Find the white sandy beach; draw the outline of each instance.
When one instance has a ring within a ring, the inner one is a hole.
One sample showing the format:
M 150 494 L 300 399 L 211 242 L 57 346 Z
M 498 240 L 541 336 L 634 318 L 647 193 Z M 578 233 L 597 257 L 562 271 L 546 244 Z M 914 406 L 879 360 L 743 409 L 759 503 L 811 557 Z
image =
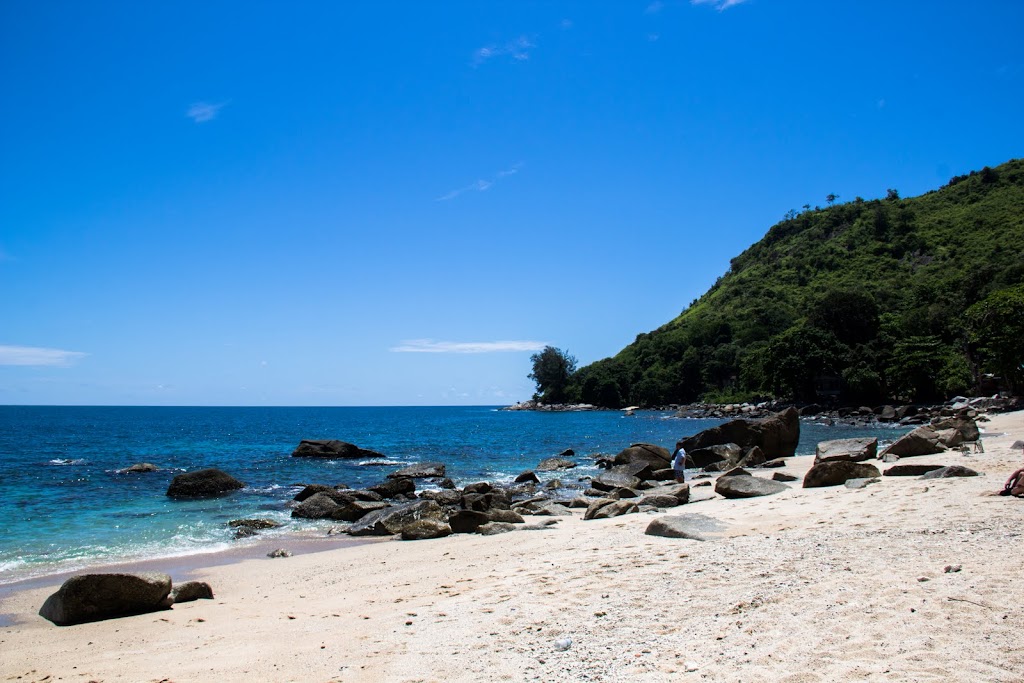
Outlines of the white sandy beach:
M 1024 499 L 989 496 L 1022 461 L 1022 452 L 1008 447 L 1024 435 L 1024 413 L 997 415 L 984 425 L 986 453 L 966 456 L 957 451 L 907 460 L 916 463 L 963 464 L 986 476 L 923 481 L 913 477 L 887 477 L 864 489 L 795 487 L 775 496 L 742 500 L 698 500 L 666 514 L 700 513 L 722 524 L 705 542 L 646 536 L 643 532 L 656 513 L 583 522 L 580 509 L 548 529 L 491 536 L 461 535 L 430 541 L 377 543 L 280 559 L 259 559 L 201 569 L 194 577 L 210 582 L 217 598 L 177 605 L 170 611 L 60 628 L 35 614 L 59 583 L 12 594 L 0 606 L 16 623 L 0 629 L 0 680 L 35 681 L 605 681 L 1024 681 L 1024 567 L 1021 560 Z M 793 458 L 785 471 L 802 477 L 812 458 Z M 571 638 L 569 650 L 555 651 L 555 640 Z M 693 498 L 709 497 L 710 488 L 698 487 Z

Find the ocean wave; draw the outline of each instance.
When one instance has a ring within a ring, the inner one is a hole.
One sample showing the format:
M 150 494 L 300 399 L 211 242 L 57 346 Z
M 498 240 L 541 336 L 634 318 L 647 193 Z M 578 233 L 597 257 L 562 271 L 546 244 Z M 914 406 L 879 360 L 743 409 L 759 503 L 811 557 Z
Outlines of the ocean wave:
M 394 460 L 371 460 L 361 461 L 356 464 L 359 466 L 373 467 L 380 466 L 402 466 L 408 464 L 407 462 Z
M 71 466 L 82 465 L 87 464 L 87 461 L 84 459 L 57 458 L 48 461 L 49 464 L 60 466 Z

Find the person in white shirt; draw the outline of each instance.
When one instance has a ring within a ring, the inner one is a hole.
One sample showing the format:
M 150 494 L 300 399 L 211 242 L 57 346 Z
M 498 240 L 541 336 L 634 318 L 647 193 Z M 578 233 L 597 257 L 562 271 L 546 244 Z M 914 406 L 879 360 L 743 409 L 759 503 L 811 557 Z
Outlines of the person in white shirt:
M 676 482 L 682 483 L 686 482 L 686 464 L 687 454 L 681 442 L 677 442 L 672 461 L 672 467 L 675 473 L 675 478 Z

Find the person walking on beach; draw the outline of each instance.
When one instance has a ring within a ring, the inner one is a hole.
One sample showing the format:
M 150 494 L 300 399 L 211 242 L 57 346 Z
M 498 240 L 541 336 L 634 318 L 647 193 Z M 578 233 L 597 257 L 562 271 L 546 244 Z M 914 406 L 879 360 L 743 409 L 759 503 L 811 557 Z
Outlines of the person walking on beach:
M 685 450 L 681 441 L 676 443 L 676 449 L 673 456 L 672 465 L 675 475 L 676 482 L 683 483 L 686 481 L 686 463 L 687 455 Z

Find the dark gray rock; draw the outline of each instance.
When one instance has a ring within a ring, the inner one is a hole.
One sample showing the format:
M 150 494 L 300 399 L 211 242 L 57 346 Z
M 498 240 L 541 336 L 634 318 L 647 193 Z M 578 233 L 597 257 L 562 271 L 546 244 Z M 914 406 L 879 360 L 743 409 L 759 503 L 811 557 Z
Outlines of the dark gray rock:
M 444 478 L 446 473 L 446 467 L 443 463 L 437 462 L 424 462 L 413 464 L 387 475 L 388 479 L 399 479 L 406 478 L 410 479 L 421 478 Z
M 466 486 L 462 489 L 464 494 L 484 494 L 489 493 L 495 488 L 488 482 L 477 482 Z
M 557 455 L 567 457 L 571 457 L 575 456 L 575 452 L 572 448 L 567 448 Z
M 806 474 L 803 481 L 803 487 L 808 488 L 834 486 L 843 485 L 848 479 L 879 477 L 880 473 L 877 468 L 869 464 L 841 460 L 821 462 L 813 466 Z
M 1010 449 L 1015 450 L 1024 450 L 1024 441 L 1020 440 L 1016 440 L 1011 444 Z
M 878 442 L 877 438 L 850 438 L 818 442 L 816 449 L 815 462 L 842 460 L 860 462 L 876 458 Z
M 388 499 L 395 498 L 401 496 L 414 494 L 416 486 L 412 478 L 402 477 L 398 478 L 388 474 L 388 479 L 375 485 L 368 487 L 368 490 L 379 495 L 383 498 Z
M 430 500 L 421 500 L 399 505 L 371 512 L 352 524 L 346 532 L 354 536 L 379 535 L 392 535 L 401 533 L 404 527 L 422 519 L 430 519 L 447 522 L 447 515 L 439 504 Z
M 594 501 L 588 508 L 584 515 L 584 520 L 603 519 L 619 516 L 626 514 L 638 512 L 639 508 L 633 501 L 623 501 L 604 498 Z
M 384 455 L 378 452 L 361 448 L 353 444 L 337 440 L 302 440 L 299 445 L 292 453 L 292 457 L 311 457 L 333 459 L 351 459 L 355 458 L 366 459 L 384 459 Z
M 734 420 L 701 432 L 683 440 L 683 446 L 688 452 L 718 444 L 735 443 L 745 450 L 758 445 L 767 459 L 792 456 L 795 452 L 799 440 L 800 428 L 798 411 L 792 407 L 784 411 L 770 417 L 755 421 L 742 419 Z
M 747 471 L 740 467 L 736 467 L 729 470 L 720 475 L 719 479 L 726 477 L 737 476 L 751 476 L 751 473 Z
M 232 520 L 227 523 L 230 528 L 250 528 L 256 530 L 262 530 L 281 527 L 280 523 L 273 520 L 256 518 L 250 519 L 242 519 Z
M 641 482 L 639 478 L 620 471 L 613 469 L 600 474 L 591 481 L 591 486 L 596 489 L 608 491 L 618 488 L 634 488 L 639 486 Z
M 482 535 L 495 535 L 514 531 L 518 528 L 514 524 L 502 522 L 490 522 L 478 528 L 478 533 Z
M 451 514 L 447 521 L 453 533 L 477 533 L 480 527 L 492 521 L 488 514 L 479 511 L 469 510 L 460 510 Z
M 451 535 L 453 531 L 449 524 L 436 519 L 420 519 L 403 526 L 401 530 L 401 536 L 402 540 L 424 540 L 445 537 Z
M 293 500 L 297 502 L 305 501 L 317 493 L 329 491 L 333 491 L 335 487 L 317 484 L 312 484 L 304 487 L 300 492 L 296 494 Z
M 797 481 L 799 478 L 793 475 L 781 472 L 774 472 L 772 476 L 772 480 L 780 482 L 788 482 Z
M 530 482 L 535 483 L 539 483 L 540 481 L 536 474 L 532 471 L 527 470 L 522 473 L 515 478 L 514 483 L 525 483 Z
M 929 426 L 923 425 L 901 437 L 881 452 L 881 456 L 894 455 L 901 458 L 935 454 L 943 452 L 947 449 L 942 443 L 939 434 Z
M 745 475 L 736 476 L 720 477 L 715 484 L 715 492 L 727 498 L 733 499 L 757 497 L 771 495 L 787 490 L 789 486 L 773 480 Z
M 459 491 L 443 489 L 444 490 L 429 490 L 421 492 L 418 496 L 422 499 L 434 500 L 443 506 L 448 506 L 455 507 L 461 504 L 462 495 Z
M 723 461 L 729 465 L 737 463 L 743 457 L 744 449 L 735 443 L 726 443 L 724 444 L 714 444 L 706 447 L 687 450 L 687 466 L 694 468 L 704 468 Z
M 516 511 L 509 509 L 490 509 L 485 514 L 490 521 L 514 523 L 524 523 L 523 517 Z
M 48 597 L 38 613 L 55 624 L 63 626 L 152 612 L 170 607 L 171 578 L 166 573 L 112 574 L 87 574 L 75 576 L 65 581 L 58 591 Z
M 760 466 L 763 468 L 778 468 L 785 467 L 786 463 L 785 459 L 781 458 L 770 460 L 765 462 Z
M 124 474 L 147 473 L 159 471 L 159 467 L 151 463 L 137 463 L 118 471 L 118 473 Z
M 762 465 L 766 462 L 766 458 L 762 450 L 758 446 L 754 446 L 749 449 L 746 452 L 737 463 L 738 466 L 743 467 L 757 467 Z
M 213 599 L 214 595 L 211 587 L 207 582 L 193 581 L 188 581 L 174 586 L 169 594 L 175 604 L 193 601 L 200 599 Z
M 539 463 L 536 469 L 540 471 L 555 471 L 574 468 L 578 465 L 576 462 L 567 458 L 557 456 L 544 459 Z
M 638 506 L 648 505 L 657 508 L 666 508 L 680 506 L 679 500 L 674 496 L 666 494 L 648 494 L 639 498 L 636 502 Z
M 653 470 L 671 468 L 671 455 L 665 448 L 650 444 L 633 444 L 616 455 L 613 461 L 614 465 L 623 465 L 638 462 L 644 462 L 650 465 Z
M 266 557 L 273 559 L 283 558 L 287 558 L 292 556 L 291 552 L 283 548 L 279 548 L 268 552 Z
M 921 476 L 920 479 L 934 479 L 943 478 L 970 477 L 979 476 L 979 473 L 969 468 L 958 465 L 952 465 L 931 471 Z
M 931 464 L 899 464 L 886 469 L 883 473 L 884 476 L 920 476 L 939 469 L 942 469 L 943 465 Z
M 703 541 L 706 539 L 693 521 L 690 515 L 673 515 L 660 517 L 651 521 L 644 533 L 647 535 Z
M 174 477 L 168 488 L 166 495 L 173 498 L 198 498 L 219 496 L 244 487 L 245 484 L 224 472 L 213 468 L 200 470 L 181 474 Z

